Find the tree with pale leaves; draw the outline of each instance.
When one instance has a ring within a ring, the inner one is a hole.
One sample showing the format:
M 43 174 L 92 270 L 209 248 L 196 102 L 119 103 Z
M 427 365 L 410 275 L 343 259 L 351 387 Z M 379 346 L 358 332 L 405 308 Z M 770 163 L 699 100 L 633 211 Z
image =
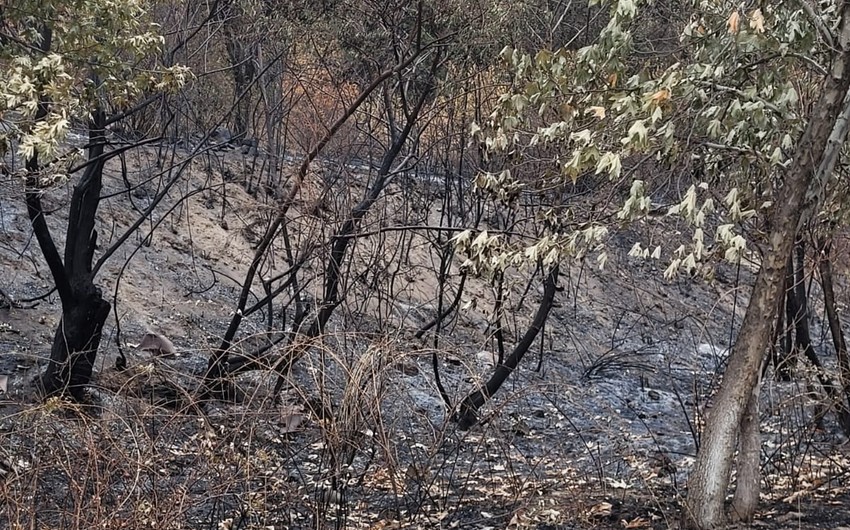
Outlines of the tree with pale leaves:
M 599 263 L 604 264 L 606 236 L 635 223 L 677 223 L 687 225 L 690 242 L 635 241 L 631 256 L 664 261 L 667 279 L 684 272 L 711 274 L 713 262 L 751 260 L 760 267 L 748 311 L 730 355 L 727 372 L 708 417 L 695 468 L 690 478 L 686 517 L 693 528 L 722 528 L 728 518 L 751 520 L 758 500 L 758 398 L 759 378 L 784 287 L 785 265 L 798 231 L 824 208 L 824 197 L 831 198 L 825 209 L 842 208 L 834 191 L 841 186 L 834 172 L 847 132 L 850 43 L 850 6 L 843 2 L 740 4 L 717 1 L 686 2 L 669 8 L 666 28 L 675 27 L 677 42 L 651 37 L 659 29 L 653 11 L 660 6 L 636 0 L 603 1 L 608 21 L 592 44 L 579 48 L 545 49 L 532 53 L 506 46 L 500 57 L 512 81 L 489 118 L 472 126 L 472 135 L 499 169 L 480 174 L 476 187 L 506 209 L 535 206 L 538 239 L 519 248 L 507 248 L 493 236 L 462 236 L 455 240 L 473 269 L 497 269 L 525 262 L 553 269 L 560 263 L 596 252 Z M 579 185 L 621 198 L 601 207 L 569 193 Z M 725 513 L 724 502 L 736 453 L 738 479 L 731 513 Z M 686 182 L 683 194 L 669 201 L 668 181 Z
M 142 0 L 92 0 L 78 1 L 22 0 L 0 6 L 0 63 L 4 64 L 0 78 L 0 145 L 3 171 L 20 180 L 33 230 L 54 281 L 62 304 L 62 317 L 54 337 L 50 360 L 39 385 L 46 395 L 66 394 L 82 400 L 84 387 L 90 380 L 103 325 L 111 309 L 94 277 L 117 246 L 126 241 L 126 235 L 98 254 L 97 223 L 104 164 L 119 153 L 107 139 L 107 128 L 156 99 L 156 94 L 177 89 L 186 82 L 189 72 L 181 66 L 161 67 L 156 61 L 164 41 L 148 15 L 149 3 Z M 47 222 L 42 197 L 67 181 L 73 182 L 63 254 Z M 73 124 L 85 124 L 89 136 L 85 152 L 73 148 L 64 142 Z

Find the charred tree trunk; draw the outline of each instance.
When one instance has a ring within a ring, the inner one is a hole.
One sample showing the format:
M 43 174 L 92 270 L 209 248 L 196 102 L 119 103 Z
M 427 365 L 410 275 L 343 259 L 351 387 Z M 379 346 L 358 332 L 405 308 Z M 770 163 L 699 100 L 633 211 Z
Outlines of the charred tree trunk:
M 819 268 L 824 296 L 825 309 L 840 369 L 840 376 L 843 388 L 844 398 L 836 397 L 843 402 L 847 402 L 843 406 L 850 408 L 850 362 L 841 324 L 836 308 L 830 257 L 831 249 L 831 243 L 822 241 L 817 244 L 820 250 Z M 841 418 L 842 428 L 846 436 L 850 436 L 850 415 L 844 414 Z
M 100 342 L 103 327 L 112 306 L 102 297 L 100 290 L 89 281 L 82 280 L 72 287 L 76 301 L 69 304 L 63 303 L 63 314 L 54 336 L 49 363 L 41 379 L 40 386 L 45 396 L 67 394 L 79 401 L 84 398 L 84 389 L 91 380 L 92 372 Z
M 56 284 L 62 304 L 62 317 L 55 334 L 48 365 L 40 381 L 40 388 L 46 396 L 60 394 L 69 395 L 78 400 L 82 400 L 84 388 L 90 381 L 103 327 L 110 310 L 110 305 L 103 297 L 100 289 L 94 284 L 92 268 L 93 257 L 97 244 L 95 220 L 100 198 L 104 161 L 104 113 L 96 111 L 89 130 L 90 146 L 88 154 L 89 162 L 72 195 L 65 245 L 64 260 L 60 256 L 46 222 L 37 175 L 41 169 L 36 155 L 27 162 L 26 199 L 28 213 L 38 242 Z
M 794 337 L 795 323 L 797 318 L 796 283 L 793 255 L 789 255 L 787 263 L 784 290 L 784 310 L 780 309 L 784 317 L 784 324 L 782 328 L 782 351 L 775 366 L 777 373 L 777 379 L 784 382 L 790 382 L 793 377 L 793 371 L 797 364 L 797 357 Z
M 797 357 L 801 351 L 809 358 L 814 352 L 811 344 L 807 298 L 807 294 L 805 286 L 805 245 L 803 240 L 798 238 L 792 257 L 793 261 L 793 288 L 789 294 L 789 315 L 793 315 L 794 347 L 789 370 L 792 376 L 797 362 Z
M 771 364 L 774 369 L 774 377 L 778 380 L 783 380 L 780 371 L 787 352 L 790 351 L 790 344 L 786 345 L 786 339 L 788 335 L 785 330 L 786 326 L 785 312 L 786 306 L 786 302 L 785 291 L 787 291 L 787 285 L 788 281 L 786 276 L 784 292 L 779 298 L 777 312 L 777 320 L 770 346 L 770 364 L 766 365 L 765 369 L 769 368 Z
M 251 119 L 252 97 L 251 89 L 256 75 L 256 45 L 239 42 L 237 37 L 230 32 L 226 30 L 228 56 L 230 60 L 234 85 L 234 99 L 236 97 L 233 121 L 234 130 L 232 135 L 235 140 L 241 140 L 247 138 Z
M 793 298 L 795 317 L 794 323 L 796 350 L 803 353 L 814 369 L 818 380 L 825 391 L 829 400 L 834 404 L 838 419 L 844 430 L 850 423 L 850 415 L 840 396 L 835 384 L 827 374 L 812 344 L 810 333 L 808 304 L 805 286 L 805 247 L 802 241 L 797 242 L 795 253 L 796 264 L 795 269 L 795 282 Z M 817 404 L 815 410 L 814 418 L 818 427 L 822 427 L 822 420 L 828 409 L 824 408 Z M 814 398 L 817 402 L 817 395 L 815 391 Z
M 467 429 L 475 425 L 478 421 L 478 412 L 487 400 L 493 396 L 516 368 L 533 343 L 538 334 L 543 327 L 553 306 L 559 269 L 557 265 L 550 270 L 544 282 L 544 294 L 536 313 L 530 326 L 521 340 L 504 362 L 499 364 L 490 378 L 483 387 L 467 396 L 459 405 L 454 418 L 457 422 L 460 429 Z

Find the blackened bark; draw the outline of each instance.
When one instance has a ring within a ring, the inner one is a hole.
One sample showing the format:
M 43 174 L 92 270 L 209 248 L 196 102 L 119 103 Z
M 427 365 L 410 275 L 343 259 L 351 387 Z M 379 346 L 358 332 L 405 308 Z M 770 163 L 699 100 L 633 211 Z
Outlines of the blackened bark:
M 103 326 L 109 314 L 111 306 L 101 295 L 101 291 L 90 282 L 82 281 L 73 286 L 76 301 L 67 306 L 63 301 L 63 315 L 54 337 L 49 362 L 40 382 L 40 389 L 45 396 L 58 395 L 69 395 L 79 401 L 84 399 L 84 390 L 91 380 L 92 372 L 101 338 Z
M 556 291 L 556 285 L 559 272 L 559 268 L 556 264 L 549 272 L 544 282 L 544 294 L 531 324 L 518 344 L 504 362 L 498 365 L 490 378 L 483 387 L 467 396 L 460 404 L 453 419 L 457 421 L 459 429 L 467 429 L 475 425 L 478 421 L 478 412 L 487 400 L 493 396 L 516 368 L 533 343 L 546 321 L 553 304 Z
M 840 397 L 836 385 L 827 374 L 812 344 L 810 334 L 808 305 L 805 284 L 805 272 L 804 267 L 805 247 L 802 241 L 798 241 L 796 248 L 796 257 L 794 299 L 796 304 L 795 335 L 796 347 L 814 367 L 818 380 L 826 392 L 829 400 L 835 404 L 837 416 L 843 429 L 850 424 L 850 415 L 843 401 Z M 821 410 L 816 407 L 815 420 L 819 426 L 826 409 Z
M 784 330 L 785 326 L 784 312 L 785 304 L 785 295 L 779 297 L 779 306 L 777 312 L 777 321 L 774 329 L 770 347 L 770 363 L 765 365 L 765 372 L 771 365 L 774 367 L 776 380 L 780 379 L 779 369 L 786 350 L 784 346 L 785 336 Z
M 97 234 L 95 228 L 96 213 L 99 205 L 104 163 L 104 113 L 96 110 L 89 130 L 90 146 L 88 154 L 89 162 L 72 195 L 66 235 L 64 262 L 60 256 L 45 220 L 37 178 L 40 168 L 36 156 L 27 162 L 28 171 L 26 197 L 28 211 L 39 245 L 51 271 L 62 302 L 62 317 L 55 334 L 49 362 L 39 384 L 44 395 L 69 395 L 78 400 L 83 399 L 85 386 L 89 383 L 101 338 L 102 330 L 111 306 L 103 297 L 100 289 L 94 284 L 92 271 L 93 257 L 97 244 Z
M 467 274 L 463 273 L 455 296 L 451 303 L 445 309 L 441 308 L 438 308 L 438 313 L 435 318 L 423 326 L 416 332 L 415 337 L 420 340 L 425 334 L 429 330 L 433 327 L 437 326 L 455 310 L 459 304 L 463 293 Z
M 498 364 L 504 363 L 505 349 L 503 322 L 504 288 L 504 279 L 502 274 L 499 274 L 497 281 L 497 291 L 496 300 L 494 305 L 495 325 L 495 335 L 497 342 L 497 360 Z
M 830 258 L 831 243 L 824 240 L 817 244 L 820 251 L 819 268 L 824 296 L 825 309 L 840 369 L 840 378 L 843 386 L 845 407 L 850 407 L 850 360 L 839 316 L 836 309 Z M 850 437 L 850 414 L 844 413 L 840 418 L 844 434 Z
M 232 73 L 234 81 L 234 92 L 235 104 L 233 126 L 233 140 L 241 140 L 247 138 L 251 115 L 252 99 L 251 89 L 256 75 L 256 44 L 245 44 L 238 41 L 236 36 L 230 31 L 225 30 L 226 40 L 226 46 L 230 60 Z
M 803 240 L 798 238 L 794 251 L 793 296 L 795 306 L 793 319 L 795 334 L 795 353 L 807 352 L 812 348 L 811 343 L 809 327 L 809 317 L 807 299 L 807 292 L 805 286 L 805 245 Z M 796 354 L 793 361 L 796 365 Z M 794 365 L 791 365 L 792 373 Z
M 440 360 L 437 354 L 440 342 L 440 327 L 445 317 L 452 311 L 451 307 L 459 303 L 466 276 L 465 271 L 461 277 L 457 292 L 448 311 L 443 311 L 443 304 L 446 292 L 446 281 L 454 252 L 451 247 L 444 247 L 440 255 L 440 269 L 437 276 L 437 317 L 432 321 L 437 327 L 434 333 L 433 351 L 431 349 L 431 368 L 434 372 L 434 383 L 447 410 L 453 410 L 452 401 L 440 375 Z M 416 334 L 417 339 L 422 337 L 430 326 L 420 329 Z
M 783 297 L 784 301 L 784 322 L 782 328 L 782 349 L 775 366 L 777 379 L 786 382 L 792 381 L 793 371 L 797 364 L 797 358 L 794 341 L 794 332 L 797 315 L 795 268 L 794 267 L 793 255 L 789 255 L 787 263 Z

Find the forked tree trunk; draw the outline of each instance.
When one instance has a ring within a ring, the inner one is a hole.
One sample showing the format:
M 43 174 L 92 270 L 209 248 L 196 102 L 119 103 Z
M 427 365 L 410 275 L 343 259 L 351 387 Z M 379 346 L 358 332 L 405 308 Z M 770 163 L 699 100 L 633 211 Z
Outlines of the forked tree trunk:
M 82 400 L 84 388 L 90 381 L 103 327 L 111 307 L 94 283 L 92 267 L 94 252 L 97 246 L 96 215 L 99 204 L 104 163 L 104 113 L 96 110 L 90 129 L 89 163 L 75 187 L 71 199 L 64 253 L 64 258 L 60 256 L 46 222 L 37 175 L 42 170 L 35 156 L 27 162 L 26 202 L 34 233 L 53 277 L 62 303 L 62 316 L 54 338 L 49 362 L 40 382 L 40 390 L 47 396 L 59 394 L 69 395 L 78 400 Z
M 700 529 L 724 528 L 726 524 L 724 505 L 737 438 L 742 418 L 758 380 L 762 358 L 771 338 L 771 331 L 783 286 L 787 258 L 792 249 L 805 209 L 808 217 L 817 206 L 817 197 L 821 196 L 824 176 L 832 173 L 839 148 L 846 136 L 847 119 L 839 116 L 850 82 L 850 4 L 844 3 L 842 7 L 836 50 L 819 98 L 809 118 L 808 124 L 799 142 L 770 219 L 771 228 L 760 271 L 755 283 L 746 315 L 731 353 L 725 375 L 708 416 L 695 466 L 690 478 L 685 515 L 689 526 Z M 749 519 L 753 514 L 741 513 L 739 517 Z

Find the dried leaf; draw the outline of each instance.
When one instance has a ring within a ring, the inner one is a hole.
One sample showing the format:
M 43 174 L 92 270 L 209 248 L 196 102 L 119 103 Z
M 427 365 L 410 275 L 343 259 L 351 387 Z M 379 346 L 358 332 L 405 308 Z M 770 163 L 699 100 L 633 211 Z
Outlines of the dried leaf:
M 755 32 L 760 34 L 765 32 L 765 26 L 764 28 L 765 19 L 761 10 L 762 9 L 756 9 L 750 16 L 750 21 L 749 25 Z
M 7 392 L 8 388 L 8 376 L 4 375 L 0 375 L 0 393 L 4 393 Z
M 592 106 L 585 110 L 585 114 L 593 114 L 596 118 L 600 119 L 604 119 L 606 115 L 606 108 L 599 106 Z
M 651 526 L 650 522 L 642 517 L 637 517 L 631 521 L 621 520 L 621 524 L 622 524 L 624 528 L 629 529 L 646 528 L 650 528 Z
M 740 24 L 740 15 L 736 9 L 730 16 L 727 21 L 727 25 L 728 33 L 733 34 L 733 35 L 738 33 Z
M 653 94 L 650 98 L 651 102 L 657 106 L 662 104 L 665 102 L 670 100 L 671 94 L 670 90 L 667 88 L 662 88 Z
M 613 479 L 608 479 L 608 482 L 609 486 L 615 489 L 631 489 L 631 486 L 627 483 L 625 481 Z
M 601 502 L 601 503 L 594 505 L 589 511 L 588 515 L 592 517 L 607 517 L 611 515 L 613 507 L 611 503 L 605 502 Z

